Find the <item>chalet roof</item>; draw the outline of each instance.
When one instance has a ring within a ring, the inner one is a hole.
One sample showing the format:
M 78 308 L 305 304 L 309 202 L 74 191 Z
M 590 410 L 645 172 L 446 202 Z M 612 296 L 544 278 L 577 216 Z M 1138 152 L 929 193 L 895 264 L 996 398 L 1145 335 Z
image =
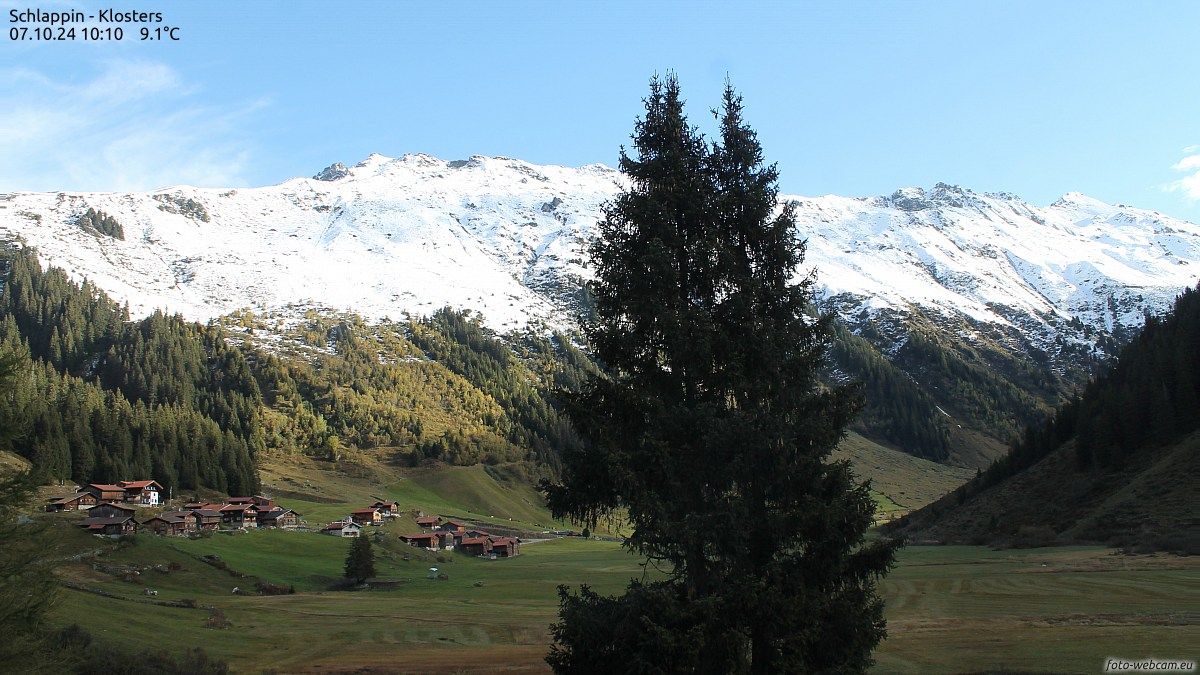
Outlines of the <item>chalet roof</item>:
M 371 505 L 376 507 L 379 506 L 398 506 L 398 503 L 394 501 L 377 500 Z
M 290 509 L 278 509 L 280 510 L 275 510 L 260 512 L 259 517 L 262 520 L 276 520 L 286 514 L 292 513 L 298 516 L 300 515 Z
M 184 516 L 171 514 L 167 513 L 163 513 L 158 516 L 153 517 L 144 522 L 148 523 L 155 520 L 160 520 L 172 524 L 178 524 L 186 522 Z
M 122 481 L 117 484 L 123 489 L 136 489 L 140 490 L 152 485 L 157 487 L 158 489 L 162 489 L 162 486 L 153 480 L 141 480 L 137 481 Z
M 351 512 L 354 514 L 363 514 L 363 515 L 375 513 L 375 508 L 365 508 L 361 509 L 357 509 Z
M 134 517 L 126 515 L 127 516 L 105 517 L 91 517 L 83 519 L 79 524 L 82 527 L 93 529 L 101 528 L 108 525 L 121 524 L 131 521 Z
M 89 487 L 97 489 L 101 491 L 110 492 L 123 492 L 124 488 L 118 485 L 108 484 L 89 484 L 84 487 Z
M 518 542 L 515 539 L 507 537 L 491 537 L 492 544 L 495 546 L 498 545 L 514 545 Z
M 435 516 L 424 516 L 416 518 L 415 522 L 419 525 L 430 524 L 435 524 L 439 522 L 441 517 Z
M 117 503 L 103 503 L 92 507 L 93 509 L 110 508 L 114 508 L 122 511 L 126 511 L 132 513 L 136 512 L 136 508 L 128 505 Z
M 236 504 L 230 503 L 220 507 L 219 511 L 245 511 L 254 508 L 253 504 L 239 503 Z
M 491 540 L 487 537 L 464 537 L 461 542 L 461 545 L 468 545 L 477 544 L 484 545 L 489 544 Z
M 421 540 L 431 540 L 439 536 L 432 533 L 417 533 L 419 534 L 400 535 L 400 538 L 406 541 Z

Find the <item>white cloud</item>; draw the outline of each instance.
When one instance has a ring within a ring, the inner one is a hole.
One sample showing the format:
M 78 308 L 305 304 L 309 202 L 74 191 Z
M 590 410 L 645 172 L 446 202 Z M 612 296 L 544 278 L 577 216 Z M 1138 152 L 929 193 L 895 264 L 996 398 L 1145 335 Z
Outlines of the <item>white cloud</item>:
M 0 68 L 0 192 L 23 190 L 59 190 L 104 191 L 145 190 L 172 184 L 211 186 L 242 185 L 251 152 L 241 130 L 249 116 L 265 104 L 256 101 L 227 110 L 202 101 L 199 90 L 185 82 L 178 72 L 165 64 L 145 61 L 115 60 L 106 62 L 92 79 L 80 82 L 59 80 L 28 68 Z
M 1171 182 L 1166 186 L 1168 191 L 1181 192 L 1189 201 L 1200 201 L 1200 154 L 1189 154 L 1171 167 L 1176 171 L 1183 172 L 1190 174 Z M 1183 153 L 1195 153 L 1200 149 L 1200 145 L 1194 145 L 1183 149 Z

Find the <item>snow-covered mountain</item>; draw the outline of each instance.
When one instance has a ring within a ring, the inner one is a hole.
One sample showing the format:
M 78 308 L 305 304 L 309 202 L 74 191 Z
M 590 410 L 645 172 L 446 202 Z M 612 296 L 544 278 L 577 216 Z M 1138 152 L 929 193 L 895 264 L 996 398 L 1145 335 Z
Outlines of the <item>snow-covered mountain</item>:
M 314 306 L 357 311 L 369 319 L 426 313 L 445 305 L 478 310 L 489 325 L 502 331 L 541 321 L 553 326 L 570 325 L 573 294 L 587 275 L 583 250 L 605 203 L 623 185 L 620 173 L 599 164 L 576 168 L 536 165 L 503 157 L 448 161 L 415 153 L 396 159 L 373 155 L 354 167 L 332 166 L 316 176 L 259 188 L 213 189 L 174 187 L 146 193 L 17 193 L 0 196 L 0 238 L 19 237 L 39 250 L 43 262 L 64 268 L 77 278 L 86 277 L 140 315 L 162 307 L 202 321 L 242 308 L 275 313 Z M 940 183 L 930 190 L 906 188 L 884 197 L 784 197 L 797 202 L 800 228 L 809 241 L 807 265 L 817 267 L 822 294 L 853 323 L 865 317 L 902 315 L 913 308 L 964 324 L 1035 336 L 1074 321 L 1103 332 L 1140 323 L 1145 312 L 1157 312 L 1200 275 L 1200 226 L 1151 211 L 1107 204 L 1073 193 L 1047 207 L 1034 206 L 1008 194 L 982 194 Z M 122 225 L 126 237 L 119 241 L 75 224 L 88 207 L 107 213 Z

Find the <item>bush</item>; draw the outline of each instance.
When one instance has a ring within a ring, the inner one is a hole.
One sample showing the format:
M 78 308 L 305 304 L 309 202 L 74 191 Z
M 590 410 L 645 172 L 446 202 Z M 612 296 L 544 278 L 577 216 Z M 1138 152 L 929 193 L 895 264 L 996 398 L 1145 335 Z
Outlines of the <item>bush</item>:
M 57 650 L 65 650 L 84 649 L 91 645 L 93 639 L 91 635 L 88 631 L 77 624 L 72 624 L 61 629 L 53 636 L 52 643 Z
M 295 587 L 291 585 L 288 586 L 278 585 L 263 581 L 260 581 L 255 584 L 256 591 L 261 595 L 280 595 L 295 594 Z
M 231 623 L 226 616 L 222 609 L 218 608 L 213 608 L 208 618 L 205 623 L 205 628 L 218 629 L 226 629 L 230 627 Z

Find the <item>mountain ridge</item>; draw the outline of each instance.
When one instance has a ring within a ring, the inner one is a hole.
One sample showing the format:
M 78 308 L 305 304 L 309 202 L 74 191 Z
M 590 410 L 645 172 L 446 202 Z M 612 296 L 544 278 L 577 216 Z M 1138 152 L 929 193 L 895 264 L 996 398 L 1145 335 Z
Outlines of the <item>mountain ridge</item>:
M 299 321 L 310 310 L 357 313 L 369 322 L 431 315 L 446 306 L 470 311 L 497 334 L 573 332 L 588 309 L 586 245 L 606 204 L 626 183 L 617 170 L 596 163 L 578 168 L 536 165 L 517 159 L 479 156 L 449 162 L 423 153 L 391 158 L 375 154 L 352 166 L 332 165 L 316 175 L 258 188 L 167 188 L 141 193 L 17 193 L 0 196 L 0 239 L 19 239 L 36 248 L 43 264 L 61 267 L 77 280 L 86 278 L 140 316 L 161 308 L 201 322 L 245 310 L 286 323 Z M 890 433 L 873 436 L 916 455 L 984 467 L 1015 434 L 1068 397 L 1143 324 L 1145 316 L 1163 312 L 1181 290 L 1194 286 L 1200 271 L 1200 226 L 1153 211 L 1114 205 L 1071 192 L 1047 207 L 1033 206 L 1008 193 L 988 193 L 938 182 L 931 188 L 902 188 L 887 196 L 779 196 L 796 204 L 797 229 L 808 239 L 803 274 L 816 270 L 819 305 L 838 313 L 849 332 L 863 341 L 835 367 L 852 380 L 877 377 L 875 419 L 891 418 Z M 904 391 L 907 402 L 898 408 L 886 401 Z M 88 227 L 88 212 L 107 225 Z M 888 366 L 863 351 L 877 350 Z
M 226 189 L 173 186 L 145 193 L 10 193 L 0 203 L 0 233 L 25 238 L 47 261 L 91 279 L 142 315 L 162 306 L 201 321 L 244 308 L 258 311 L 300 303 L 323 304 L 377 318 L 407 312 L 424 314 L 445 304 L 479 310 L 488 324 L 502 331 L 542 320 L 559 328 L 573 324 L 569 298 L 587 276 L 583 248 L 603 205 L 625 183 L 617 170 L 596 163 L 577 168 L 537 165 L 510 158 L 477 156 L 451 162 L 418 152 L 393 159 L 375 153 L 350 168 L 334 164 L 313 178 L 294 178 L 272 186 Z M 849 318 L 852 310 L 904 309 L 907 303 L 1002 326 L 1019 324 L 1013 314 L 1042 323 L 1076 318 L 1104 332 L 1139 323 L 1147 310 L 1160 311 L 1200 273 L 1200 227 L 1156 212 L 1111 205 L 1071 192 L 1047 207 L 1033 206 L 1008 193 L 981 193 L 939 182 L 933 188 L 907 187 L 881 197 L 780 196 L 798 205 L 798 225 L 810 242 L 806 268 L 817 269 L 821 294 Z M 120 221 L 129 233 L 125 244 L 72 233 L 74 218 L 91 207 Z M 296 283 L 307 271 L 304 260 L 339 272 Z M 136 284 L 122 276 L 121 268 L 136 271 Z

